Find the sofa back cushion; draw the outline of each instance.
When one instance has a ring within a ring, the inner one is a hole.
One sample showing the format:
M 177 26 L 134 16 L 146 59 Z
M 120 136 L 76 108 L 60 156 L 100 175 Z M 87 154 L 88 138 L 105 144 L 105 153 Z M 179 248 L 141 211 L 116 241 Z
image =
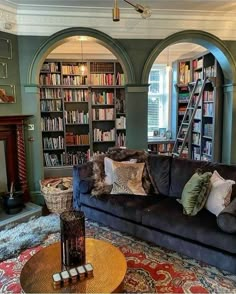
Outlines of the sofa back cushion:
M 197 161 L 179 158 L 172 158 L 170 170 L 170 187 L 168 196 L 180 198 L 185 185 L 190 179 L 196 171 L 196 170 L 200 168 L 204 170 L 205 172 L 205 169 L 208 164 L 207 162 L 203 161 Z
M 176 197 L 180 198 L 184 187 L 187 182 L 196 171 L 198 168 L 202 169 L 202 172 L 214 172 L 215 170 L 225 179 L 236 181 L 236 165 L 228 165 L 226 164 L 202 161 L 197 161 L 179 158 L 172 158 L 170 170 L 170 183 L 169 196 Z M 233 185 L 232 190 L 232 195 L 231 199 L 236 198 L 236 185 Z
M 170 168 L 172 157 L 153 154 L 149 154 L 148 159 L 148 165 L 147 163 L 149 173 L 154 190 L 156 194 L 168 195 L 169 191 L 170 177 Z

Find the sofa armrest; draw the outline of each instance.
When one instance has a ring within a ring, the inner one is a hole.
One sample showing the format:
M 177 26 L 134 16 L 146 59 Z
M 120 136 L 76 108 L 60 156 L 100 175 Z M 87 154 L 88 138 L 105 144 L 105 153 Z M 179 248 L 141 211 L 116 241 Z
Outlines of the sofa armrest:
M 232 202 L 226 207 L 221 211 L 217 217 L 217 223 L 220 228 L 225 232 L 230 233 L 236 233 L 236 198 L 234 198 Z
M 85 191 L 88 192 L 92 190 L 93 184 L 92 175 L 93 177 L 93 162 L 87 162 L 87 163 L 80 165 L 73 166 L 73 209 L 78 210 L 80 209 L 80 193 Z

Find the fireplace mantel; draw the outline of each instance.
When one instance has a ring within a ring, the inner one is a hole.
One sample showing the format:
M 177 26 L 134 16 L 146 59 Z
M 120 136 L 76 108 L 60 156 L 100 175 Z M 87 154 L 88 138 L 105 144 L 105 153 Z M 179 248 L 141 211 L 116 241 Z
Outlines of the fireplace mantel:
M 10 187 L 11 182 L 18 183 L 21 189 L 24 193 L 24 198 L 25 202 L 29 201 L 29 196 L 27 180 L 26 167 L 25 144 L 24 131 L 24 127 L 25 121 L 33 115 L 21 115 L 15 114 L 17 115 L 12 115 L 0 116 L 0 140 L 4 141 L 5 145 L 5 149 L 7 181 L 8 187 Z

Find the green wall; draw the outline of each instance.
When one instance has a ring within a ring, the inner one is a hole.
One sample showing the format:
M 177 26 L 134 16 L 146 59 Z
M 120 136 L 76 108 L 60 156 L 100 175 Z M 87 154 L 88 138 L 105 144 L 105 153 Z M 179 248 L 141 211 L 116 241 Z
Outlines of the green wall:
M 40 120 L 38 77 L 33 80 L 29 78 L 31 73 L 35 71 L 35 67 L 40 68 L 43 58 L 40 59 L 40 47 L 43 53 L 41 54 L 45 59 L 45 54 L 54 48 L 50 47 L 54 39 L 58 41 L 63 34 L 61 32 L 55 36 L 44 37 L 28 36 L 17 36 L 0 32 L 0 37 L 12 39 L 13 48 L 13 59 L 8 61 L 9 65 L 9 82 L 16 84 L 17 92 L 17 103 L 13 105 L 0 105 L 0 115 L 19 113 L 34 115 L 28 122 L 34 124 L 34 130 L 30 131 L 26 130 L 26 141 L 27 167 L 29 186 L 31 192 L 39 190 L 39 180 L 44 177 L 43 170 L 42 145 L 41 141 Z M 127 66 L 127 72 L 132 71 L 132 75 L 128 74 L 129 77 L 126 91 L 127 97 L 127 147 L 132 148 L 147 149 L 147 95 L 148 91 L 147 78 L 152 63 L 157 56 L 159 51 L 166 46 L 165 40 L 131 40 L 123 39 L 115 40 L 108 38 L 109 45 L 114 46 L 114 52 L 122 53 L 123 65 Z M 226 96 L 224 103 L 225 106 L 224 125 L 225 130 L 223 139 L 224 143 L 224 148 L 223 161 L 227 163 L 236 163 L 236 152 L 233 148 L 236 143 L 236 137 L 234 125 L 236 124 L 234 117 L 236 117 L 236 96 L 235 85 L 232 83 L 225 88 Z M 225 41 L 224 46 L 236 60 L 236 41 Z M 77 29 L 74 28 L 69 34 L 73 35 Z M 171 44 L 175 38 L 170 39 Z M 32 63 L 34 65 L 32 70 Z

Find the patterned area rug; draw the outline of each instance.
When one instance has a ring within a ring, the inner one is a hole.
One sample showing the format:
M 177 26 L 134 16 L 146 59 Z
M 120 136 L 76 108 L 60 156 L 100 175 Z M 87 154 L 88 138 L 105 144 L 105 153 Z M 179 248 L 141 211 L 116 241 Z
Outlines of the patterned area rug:
M 215 268 L 186 257 L 180 255 L 174 252 L 134 238 L 125 234 L 110 229 L 93 222 L 86 221 L 86 236 L 107 241 L 120 248 L 126 258 L 128 267 L 124 285 L 125 292 L 160 293 L 236 293 L 236 276 L 220 271 Z M 60 237 L 59 233 L 55 233 L 48 236 L 48 238 L 39 246 L 23 251 L 18 257 L 10 259 L 0 263 L 0 293 L 24 293 L 19 282 L 20 273 L 24 265 L 29 259 L 33 255 L 43 247 L 53 243 L 59 241 Z

